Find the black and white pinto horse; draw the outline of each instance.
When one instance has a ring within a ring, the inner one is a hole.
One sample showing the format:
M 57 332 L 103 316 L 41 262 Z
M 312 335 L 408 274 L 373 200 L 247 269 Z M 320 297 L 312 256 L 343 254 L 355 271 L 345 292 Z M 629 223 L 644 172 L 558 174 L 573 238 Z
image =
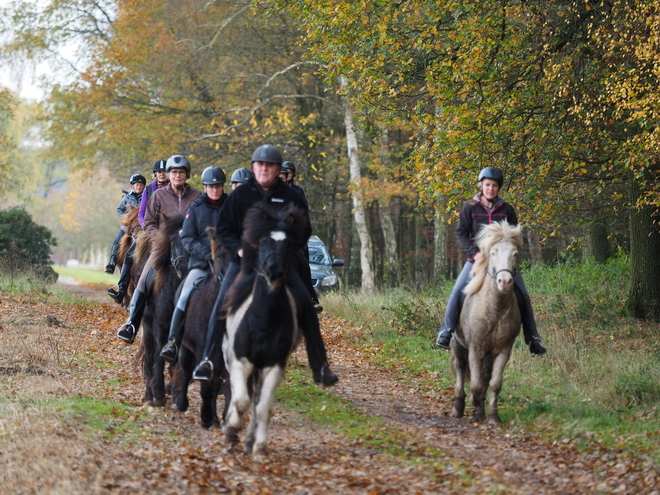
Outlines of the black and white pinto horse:
M 246 414 L 252 405 L 251 419 L 245 441 L 245 450 L 256 459 L 267 457 L 267 432 L 276 388 L 283 379 L 287 360 L 302 339 L 298 316 L 298 305 L 285 281 L 289 270 L 293 267 L 294 252 L 305 242 L 302 236 L 306 219 L 302 211 L 289 206 L 277 211 L 266 205 L 259 204 L 248 211 L 243 226 L 243 255 L 240 272 L 228 293 L 224 308 L 227 312 L 226 333 L 223 340 L 223 353 L 229 377 L 231 397 L 226 408 L 224 429 L 226 442 L 232 448 L 239 442 L 238 433 L 246 423 Z

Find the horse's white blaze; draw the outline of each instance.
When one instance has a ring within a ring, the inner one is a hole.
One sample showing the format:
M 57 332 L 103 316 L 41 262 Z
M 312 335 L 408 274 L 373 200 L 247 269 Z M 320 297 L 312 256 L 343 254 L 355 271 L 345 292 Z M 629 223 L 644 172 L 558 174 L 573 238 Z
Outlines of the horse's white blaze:
M 271 238 L 276 241 L 284 241 L 287 237 L 285 232 L 281 231 L 272 231 L 270 235 Z

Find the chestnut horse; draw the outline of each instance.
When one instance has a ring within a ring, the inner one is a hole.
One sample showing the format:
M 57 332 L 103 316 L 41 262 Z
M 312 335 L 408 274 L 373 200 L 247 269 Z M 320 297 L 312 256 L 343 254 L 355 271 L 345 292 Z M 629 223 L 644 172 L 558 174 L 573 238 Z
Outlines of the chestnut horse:
M 506 221 L 482 226 L 477 236 L 476 241 L 481 254 L 475 262 L 472 272 L 472 278 L 464 290 L 466 297 L 451 346 L 452 364 L 456 379 L 455 390 L 455 400 L 452 416 L 459 418 L 464 415 L 465 399 L 464 381 L 467 377 L 469 381 L 475 421 L 486 420 L 485 409 L 486 394 L 489 388 L 491 392 L 487 418 L 490 424 L 501 424 L 498 412 L 498 400 L 502 382 L 504 369 L 510 357 L 514 341 L 520 331 L 521 319 L 516 295 L 514 289 L 514 274 L 518 267 L 518 252 L 523 244 L 521 226 L 511 226 Z

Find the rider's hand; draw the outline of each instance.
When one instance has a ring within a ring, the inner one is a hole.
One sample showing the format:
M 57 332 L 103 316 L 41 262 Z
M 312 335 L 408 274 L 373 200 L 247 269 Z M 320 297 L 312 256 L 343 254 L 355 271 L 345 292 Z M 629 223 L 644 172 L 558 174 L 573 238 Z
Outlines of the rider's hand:
M 480 251 L 477 251 L 474 256 L 475 263 L 477 261 L 481 254 Z
M 243 257 L 243 248 L 241 248 L 237 251 L 237 255 L 241 258 Z

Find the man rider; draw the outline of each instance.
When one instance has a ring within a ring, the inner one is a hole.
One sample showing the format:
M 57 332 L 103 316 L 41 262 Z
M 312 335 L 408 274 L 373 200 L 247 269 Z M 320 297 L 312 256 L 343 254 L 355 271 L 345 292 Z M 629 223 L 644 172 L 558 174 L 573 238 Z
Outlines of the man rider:
M 209 329 L 204 352 L 204 358 L 194 371 L 193 378 L 200 380 L 209 380 L 213 375 L 213 365 L 209 357 L 221 341 L 225 331 L 226 319 L 216 317 L 218 308 L 222 307 L 226 294 L 239 271 L 242 252 L 241 238 L 244 219 L 248 210 L 254 205 L 261 202 L 280 208 L 292 203 L 307 214 L 308 210 L 301 197 L 281 180 L 279 176 L 283 159 L 279 149 L 271 145 L 261 145 L 252 154 L 252 171 L 254 175 L 245 186 L 237 187 L 226 201 L 221 211 L 217 233 L 220 241 L 231 257 L 229 265 L 209 323 Z M 304 264 L 308 266 L 300 246 L 296 254 L 295 269 L 290 270 L 287 282 L 293 291 L 297 300 L 301 303 L 300 324 L 305 339 L 309 362 L 315 383 L 330 387 L 339 380 L 329 367 L 317 317 L 307 289 L 301 278 Z M 304 235 L 305 245 L 312 231 L 308 215 Z

